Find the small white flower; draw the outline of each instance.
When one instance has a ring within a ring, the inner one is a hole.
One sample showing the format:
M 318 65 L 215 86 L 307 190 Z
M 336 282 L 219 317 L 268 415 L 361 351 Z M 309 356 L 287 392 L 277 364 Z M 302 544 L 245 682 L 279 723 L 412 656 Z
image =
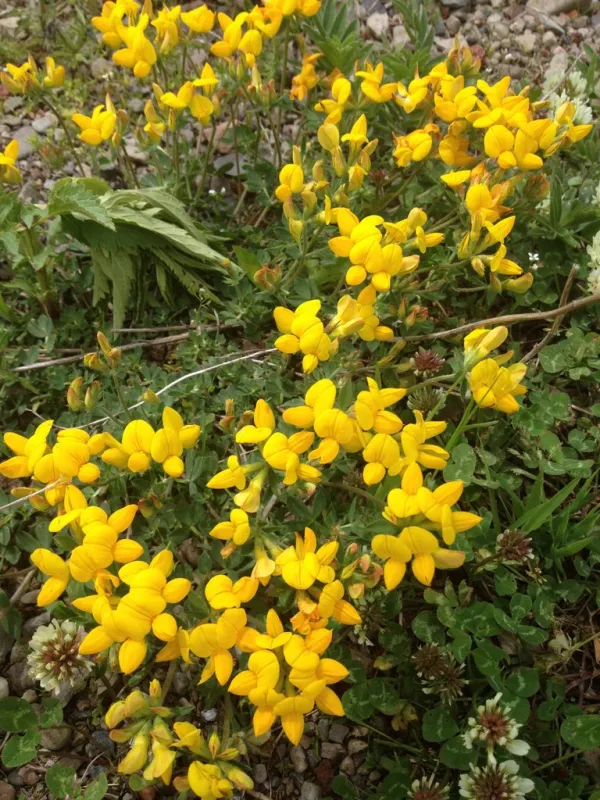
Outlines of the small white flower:
M 590 294 L 594 295 L 600 292 L 600 267 L 596 267 L 592 269 L 587 278 L 588 290 Z
M 504 747 L 515 755 L 526 755 L 531 747 L 525 742 L 516 738 L 521 725 L 516 722 L 501 705 L 502 694 L 498 693 L 492 698 L 488 699 L 484 705 L 477 707 L 477 717 L 468 719 L 468 729 L 462 736 L 466 748 L 471 750 L 475 741 L 481 741 L 486 744 L 488 753 L 488 762 L 496 765 L 496 758 L 493 749 L 498 746 Z
M 587 252 L 590 257 L 591 265 L 593 267 L 600 267 L 600 232 L 597 232 L 594 237 L 591 244 L 587 248 Z
M 539 262 L 539 254 L 535 252 L 529 252 L 528 255 L 529 260 L 531 264 L 533 264 Z
M 499 764 L 488 764 L 485 768 L 473 767 L 470 772 L 460 776 L 459 783 L 459 795 L 467 800 L 489 800 L 493 797 L 501 797 L 505 800 L 525 800 L 525 795 L 534 790 L 535 786 L 532 780 L 518 777 L 518 766 L 515 761 L 510 760 Z
M 85 634 L 83 628 L 68 620 L 60 622 L 53 620 L 49 626 L 40 626 L 35 632 L 30 642 L 31 651 L 28 656 L 29 674 L 40 683 L 41 687 L 58 695 L 63 685 L 68 684 L 72 686 L 83 682 L 92 668 L 92 662 L 79 655 L 79 646 Z

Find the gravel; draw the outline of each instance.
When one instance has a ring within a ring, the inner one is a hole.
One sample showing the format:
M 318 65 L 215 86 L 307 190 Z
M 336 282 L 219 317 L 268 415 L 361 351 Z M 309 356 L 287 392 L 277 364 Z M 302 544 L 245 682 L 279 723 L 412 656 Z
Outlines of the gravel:
M 350 732 L 348 727 L 340 723 L 335 722 L 331 726 L 329 733 L 329 741 L 337 743 L 342 744 L 349 733 Z

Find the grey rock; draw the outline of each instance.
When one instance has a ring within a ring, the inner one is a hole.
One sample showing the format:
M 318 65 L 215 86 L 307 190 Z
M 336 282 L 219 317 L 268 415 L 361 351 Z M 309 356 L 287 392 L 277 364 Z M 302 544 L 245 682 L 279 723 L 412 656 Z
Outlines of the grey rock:
M 91 733 L 90 740 L 86 747 L 86 753 L 90 758 L 105 753 L 112 756 L 115 752 L 115 744 L 109 737 L 107 731 L 99 730 Z
M 309 781 L 305 781 L 302 785 L 301 792 L 301 800 L 320 800 L 321 791 L 319 787 L 315 784 Z
M 41 746 L 52 751 L 60 751 L 68 745 L 72 736 L 72 729 L 68 726 L 61 726 L 40 731 L 41 741 Z
M 5 781 L 0 781 L 0 800 L 14 800 L 16 795 L 15 790 L 10 784 Z
M 12 648 L 10 652 L 10 664 L 16 663 L 20 661 L 25 661 L 29 652 L 29 645 L 25 642 L 16 642 Z
M 470 5 L 470 0 L 441 0 L 441 5 L 442 5 L 448 8 L 468 8 Z
M 570 63 L 570 58 L 566 50 L 562 48 L 558 48 L 555 52 L 547 68 L 547 72 L 553 72 L 558 74 L 565 73 L 569 67 Z
M 21 599 L 21 603 L 25 605 L 35 605 L 36 603 L 37 597 L 39 593 L 39 589 L 34 589 L 24 594 Z
M 66 135 L 63 129 L 59 127 L 54 130 L 53 135 L 53 139 L 55 143 L 59 143 L 65 139 Z
M 254 767 L 253 774 L 254 779 L 257 784 L 266 784 L 268 776 L 267 770 L 265 764 L 259 763 Z
M 103 78 L 114 70 L 115 66 L 113 62 L 102 57 L 98 57 L 91 62 L 90 69 L 93 77 L 97 79 Z
M 490 0 L 490 3 L 493 8 L 504 8 L 506 3 L 506 0 Z
M 32 786 L 36 784 L 38 780 L 38 773 L 26 766 L 19 769 L 19 773 L 22 777 L 25 785 Z
M 41 116 L 35 118 L 32 124 L 34 131 L 39 134 L 42 134 L 49 130 L 51 127 L 57 124 L 57 119 L 55 115 L 51 113 L 48 113 Z
M 515 34 L 520 34 L 524 32 L 525 28 L 525 23 L 522 17 L 517 17 L 511 22 L 510 27 L 510 31 Z
M 351 776 L 355 775 L 356 771 L 356 767 L 351 757 L 347 756 L 348 757 L 344 758 L 340 765 L 340 770 L 346 774 L 346 775 Z
M 341 756 L 344 751 L 341 745 L 339 744 L 328 742 L 324 742 L 321 746 L 320 751 L 322 758 L 331 760 L 335 760 Z
M 349 755 L 354 755 L 369 747 L 368 746 L 368 742 L 364 740 L 360 739 L 352 739 L 348 742 L 347 749 Z
M 228 167 L 224 171 L 226 175 L 236 177 L 245 173 L 245 167 L 247 159 L 242 154 L 239 159 L 239 172 L 238 169 L 238 165 L 233 154 L 218 156 L 213 162 L 215 170 L 221 170 L 225 167 Z
M 9 655 L 13 646 L 14 639 L 0 626 L 0 664 L 4 663 L 4 662 Z
M 0 700 L 10 695 L 10 688 L 8 682 L 5 677 L 0 677 Z
M 49 178 L 45 180 L 43 184 L 43 188 L 48 191 L 50 191 L 54 186 L 56 182 L 56 180 Z
M 496 40 L 492 43 L 498 46 L 498 48 L 501 48 L 509 35 L 509 29 L 507 25 L 503 22 L 498 22 L 493 25 L 491 31 Z
M 23 779 L 19 772 L 19 770 L 15 769 L 8 775 L 8 780 L 11 785 L 19 787 L 24 785 Z
M 390 19 L 387 13 L 374 12 L 367 19 L 366 24 L 369 31 L 375 38 L 380 39 L 384 38 L 388 34 L 390 27 Z
M 26 690 L 35 688 L 35 683 L 29 674 L 26 662 L 20 662 L 11 665 L 5 673 L 13 693 L 21 696 Z
M 200 714 L 203 721 L 208 723 L 216 721 L 217 715 L 217 709 L 213 708 L 204 710 Z
M 324 717 L 318 720 L 317 727 L 317 731 L 318 735 L 321 740 L 327 740 L 329 732 L 331 722 L 326 718 Z
M 459 31 L 461 27 L 461 21 L 456 15 L 452 14 L 447 18 L 446 23 L 446 29 L 450 35 L 456 35 Z
M 22 695 L 22 699 L 31 704 L 35 703 L 37 700 L 37 692 L 33 689 L 27 689 Z
M 392 42 L 395 47 L 399 47 L 404 46 L 410 42 L 410 38 L 403 24 L 398 24 L 393 27 L 392 32 Z
M 174 693 L 180 696 L 186 693 L 189 687 L 189 678 L 186 674 L 181 671 L 175 673 L 173 680 L 172 687 Z
M 128 103 L 128 107 L 132 112 L 137 114 L 142 113 L 145 105 L 144 100 L 140 98 L 132 98 Z
M 523 34 L 517 35 L 515 38 L 516 42 L 524 53 L 529 54 L 533 53 L 538 43 L 538 38 L 536 34 L 529 30 L 526 30 Z
M 18 159 L 20 160 L 27 157 L 29 155 L 34 152 L 34 148 L 30 140 L 30 138 L 36 134 L 32 126 L 27 125 L 22 127 L 15 131 L 14 138 L 19 142 L 19 152 Z M 46 612 L 48 617 L 48 622 L 51 616 Z
M 40 626 L 48 625 L 51 620 L 51 616 L 49 612 L 44 612 L 27 620 L 24 624 L 22 630 L 22 634 L 24 638 L 30 638 Z
M 12 114 L 7 114 L 3 116 L 3 123 L 10 128 L 16 128 L 20 126 L 22 121 L 19 117 Z
M 557 37 L 553 31 L 548 30 L 543 34 L 542 39 L 542 44 L 547 47 L 552 47 L 557 44 Z
M 487 23 L 491 26 L 504 20 L 504 18 L 502 14 L 494 12 L 489 15 L 487 19 Z
M 11 113 L 23 106 L 23 98 L 17 95 L 13 95 L 8 97 L 4 102 L 4 111 Z
M 16 16 L 11 16 L 0 19 L 0 30 L 4 34 L 8 33 L 12 34 L 17 31 L 20 21 L 20 17 Z
M 342 744 L 347 736 L 349 732 L 349 728 L 342 724 L 336 722 L 331 725 L 329 736 L 329 740 L 336 743 Z
M 141 164 L 146 164 L 149 158 L 148 153 L 140 149 L 136 141 L 131 141 L 125 145 L 125 149 L 129 157 L 134 163 Z
M 301 774 L 305 772 L 307 768 L 307 761 L 305 753 L 301 746 L 295 746 L 291 748 L 290 754 L 290 758 L 295 772 Z

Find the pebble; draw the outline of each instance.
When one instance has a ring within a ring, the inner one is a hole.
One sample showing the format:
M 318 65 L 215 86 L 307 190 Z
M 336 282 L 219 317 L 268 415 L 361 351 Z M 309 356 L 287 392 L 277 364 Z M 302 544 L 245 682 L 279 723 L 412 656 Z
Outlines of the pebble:
M 37 117 L 33 120 L 32 126 L 35 132 L 39 134 L 43 134 L 53 126 L 57 124 L 57 119 L 53 113 L 49 113 L 41 116 Z
M 15 800 L 16 793 L 14 788 L 8 783 L 6 781 L 0 780 L 0 800 Z
M 354 762 L 350 756 L 346 756 L 343 760 L 340 765 L 340 770 L 346 774 L 346 775 L 351 776 L 355 775 L 356 771 L 356 767 Z
M 349 732 L 349 728 L 346 726 L 336 722 L 332 724 L 329 733 L 329 740 L 336 743 L 342 744 L 347 736 Z
M 516 36 L 515 39 L 517 43 L 523 52 L 527 54 L 531 54 L 535 49 L 537 45 L 538 40 L 536 35 L 531 31 L 525 31 L 524 33 Z
M 321 740 L 327 740 L 329 734 L 330 724 L 331 724 L 329 720 L 324 717 L 318 720 L 317 727 L 317 733 Z
M 267 770 L 265 765 L 259 762 L 254 768 L 253 773 L 254 779 L 257 784 L 266 784 L 268 776 Z
M 388 34 L 390 27 L 390 19 L 387 13 L 374 12 L 368 17 L 366 23 L 368 29 L 373 36 L 378 39 L 382 39 Z
M 29 591 L 24 594 L 21 599 L 21 603 L 25 605 L 36 605 L 37 597 L 39 593 L 39 589 L 35 589 L 30 591 Z
M 175 673 L 173 680 L 172 688 L 175 693 L 180 696 L 186 693 L 189 687 L 189 679 L 187 675 L 181 671 Z
M 305 772 L 307 768 L 307 761 L 305 753 L 301 746 L 295 746 L 291 748 L 290 754 L 290 758 L 295 772 L 301 774 Z
M 12 636 L 5 631 L 1 626 L 0 628 L 0 664 L 4 663 L 4 662 L 10 653 L 13 647 L 14 640 Z
M 72 735 L 72 729 L 68 726 L 61 726 L 40 731 L 40 738 L 41 746 L 52 751 L 59 751 L 66 747 L 70 742 Z
M 8 682 L 5 677 L 0 677 L 0 700 L 10 695 L 10 690 Z
M 29 674 L 26 664 L 24 662 L 20 662 L 11 665 L 5 673 L 13 693 L 20 696 L 28 689 L 34 689 L 36 684 Z
M 37 702 L 37 692 L 33 689 L 27 689 L 22 695 L 22 699 L 31 704 Z
M 447 18 L 446 23 L 446 29 L 450 35 L 456 35 L 459 31 L 462 24 L 460 20 L 456 15 L 452 14 Z
M 23 638 L 29 639 L 40 626 L 48 625 L 51 620 L 51 616 L 49 612 L 45 612 L 30 618 L 24 624 L 22 630 Z M 29 153 L 33 152 L 33 146 L 29 143 Z M 21 151 L 19 154 L 19 158 L 21 158 Z M 18 133 L 14 137 L 18 137 Z M 32 133 L 33 129 L 31 129 Z
M 91 62 L 90 69 L 93 77 L 97 79 L 101 79 L 103 78 L 114 69 L 114 63 L 102 57 L 98 57 Z
M 319 787 L 315 784 L 309 781 L 305 781 L 302 785 L 301 792 L 301 800 L 320 800 L 321 791 Z
M 398 24 L 393 27 L 392 32 L 392 42 L 394 47 L 398 47 L 403 46 L 410 42 L 410 38 L 403 24 Z
M 349 755 L 353 755 L 358 753 L 367 748 L 368 748 L 368 742 L 360 739 L 351 739 L 348 743 L 347 748 Z
M 498 48 L 502 47 L 503 42 L 509 35 L 509 29 L 507 25 L 503 22 L 497 22 L 491 27 L 491 31 L 493 35 L 497 40 L 494 45 L 498 44 Z
M 470 0 L 441 0 L 441 4 L 446 7 L 455 9 L 458 8 L 468 8 L 470 5 Z
M 19 144 L 19 152 L 18 159 L 21 160 L 34 152 L 34 147 L 30 141 L 35 132 L 32 126 L 26 125 L 16 130 L 13 135 L 13 138 L 17 140 Z M 25 630 L 26 622 L 23 628 L 23 635 L 31 636 L 34 631 L 30 631 L 28 635 Z M 50 615 L 48 612 L 44 612 L 44 614 L 39 616 L 46 616 L 48 623 L 50 620 Z M 3 118 L 6 124 L 10 124 L 7 118 Z
M 335 760 L 343 753 L 343 749 L 341 745 L 329 742 L 324 742 L 321 746 L 320 751 L 322 758 L 326 759 Z
M 115 744 L 110 738 L 107 732 L 103 730 L 93 731 L 90 737 L 89 743 L 86 747 L 86 753 L 88 756 L 93 757 L 103 753 L 113 755 L 115 751 Z
M 8 780 L 11 785 L 14 786 L 20 787 L 24 785 L 23 777 L 19 774 L 19 770 L 15 769 L 8 774 Z
M 201 717 L 204 722 L 210 723 L 215 721 L 217 717 L 217 711 L 216 707 L 211 709 L 208 709 L 201 711 Z
M 19 773 L 23 779 L 24 785 L 32 786 L 36 784 L 38 780 L 38 774 L 33 770 L 26 766 L 19 769 Z
M 7 98 L 4 102 L 3 108 L 5 112 L 11 113 L 16 110 L 22 107 L 24 102 L 22 97 L 14 95 Z

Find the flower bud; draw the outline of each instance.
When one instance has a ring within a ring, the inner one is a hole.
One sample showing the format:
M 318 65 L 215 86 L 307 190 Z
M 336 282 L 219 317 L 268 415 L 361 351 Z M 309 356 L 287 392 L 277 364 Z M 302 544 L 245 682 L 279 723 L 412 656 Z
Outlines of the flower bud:
M 476 257 L 471 260 L 471 265 L 475 272 L 481 277 L 483 277 L 485 273 L 485 267 L 483 262 L 481 258 Z
M 83 377 L 79 376 L 72 381 L 67 391 L 67 402 L 69 409 L 75 412 L 80 411 L 83 406 L 81 395 L 81 392 L 83 384 Z
M 107 338 L 103 332 L 99 331 L 97 334 L 97 340 L 100 347 L 104 355 L 108 357 L 111 349 L 111 345 Z
M 158 396 L 150 389 L 146 389 L 142 395 L 142 399 L 146 402 L 152 404 L 156 404 L 160 402 Z
M 113 367 L 121 360 L 121 355 L 122 353 L 120 348 L 111 348 L 110 352 L 107 355 L 107 357 Z
M 95 370 L 99 372 L 107 372 L 107 366 L 100 358 L 96 353 L 87 353 L 83 358 L 83 363 L 87 368 Z
M 550 182 L 544 173 L 537 173 L 529 176 L 525 184 L 523 195 L 526 199 L 536 203 L 544 199 L 550 193 Z
M 100 394 L 101 389 L 101 385 L 99 381 L 95 380 L 92 383 L 90 387 L 88 387 L 86 391 L 84 403 L 87 410 L 91 411 L 94 407 Z
M 216 733 L 212 733 L 209 739 L 208 746 L 210 752 L 213 759 L 215 758 L 219 752 L 220 748 L 220 739 Z
M 340 136 L 337 126 L 331 123 L 325 123 L 318 128 L 318 141 L 323 149 L 331 153 L 339 147 Z
M 226 767 L 224 771 L 228 780 L 237 788 L 242 791 L 250 791 L 254 788 L 254 784 L 251 778 L 238 767 Z
M 365 588 L 364 583 L 352 583 L 348 588 L 348 593 L 351 598 L 355 600 L 364 595 Z

